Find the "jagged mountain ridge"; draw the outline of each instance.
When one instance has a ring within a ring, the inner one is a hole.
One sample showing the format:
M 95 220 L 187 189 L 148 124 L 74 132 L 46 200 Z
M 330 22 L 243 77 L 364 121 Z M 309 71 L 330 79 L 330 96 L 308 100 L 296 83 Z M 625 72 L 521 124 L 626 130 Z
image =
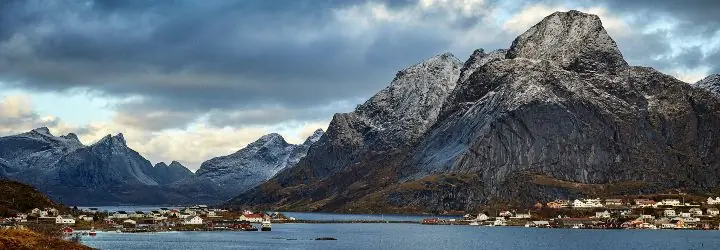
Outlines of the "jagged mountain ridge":
M 694 87 L 704 89 L 709 91 L 717 96 L 720 96 L 720 74 L 713 74 L 693 84 Z
M 455 85 L 438 107 L 437 118 L 416 142 L 392 152 L 357 149 L 353 144 L 367 134 L 364 126 L 338 126 L 332 123 L 347 124 L 336 115 L 328 130 L 329 136 L 342 130 L 343 140 L 336 140 L 333 148 L 352 148 L 356 151 L 326 150 L 321 143 L 311 148 L 306 159 L 318 158 L 314 154 L 330 153 L 335 159 L 351 158 L 353 162 L 303 160 L 294 168 L 285 171 L 266 183 L 239 196 L 227 204 L 235 206 L 257 206 L 270 209 L 342 211 L 400 211 L 439 212 L 451 210 L 470 210 L 490 203 L 532 204 L 536 201 L 583 195 L 642 193 L 679 189 L 697 193 L 706 192 L 719 186 L 720 160 L 720 103 L 706 91 L 698 90 L 674 78 L 645 67 L 629 66 L 597 16 L 574 11 L 553 13 L 515 39 L 507 52 L 501 51 L 484 61 L 485 53 L 475 52 L 460 71 L 462 76 L 456 83 L 442 82 L 438 84 Z M 404 111 L 396 109 L 377 113 L 396 115 Z M 385 127 L 398 126 L 402 123 L 390 121 Z M 324 170 L 325 175 L 317 175 L 317 169 Z
M 191 171 L 177 161 L 172 161 L 169 166 L 164 162 L 157 163 L 153 168 L 151 174 L 158 183 L 162 185 L 170 184 L 183 179 L 195 175 Z
M 318 129 L 301 144 L 293 144 L 287 143 L 281 135 L 274 133 L 265 135 L 236 152 L 232 154 L 225 156 L 216 157 L 202 163 L 200 168 L 196 172 L 197 178 L 205 179 L 217 185 L 223 192 L 227 194 L 225 198 L 229 198 L 258 185 L 269 179 L 279 172 L 287 168 L 295 165 L 300 159 L 306 155 L 308 148 L 319 140 L 323 136 L 324 132 L 322 129 Z

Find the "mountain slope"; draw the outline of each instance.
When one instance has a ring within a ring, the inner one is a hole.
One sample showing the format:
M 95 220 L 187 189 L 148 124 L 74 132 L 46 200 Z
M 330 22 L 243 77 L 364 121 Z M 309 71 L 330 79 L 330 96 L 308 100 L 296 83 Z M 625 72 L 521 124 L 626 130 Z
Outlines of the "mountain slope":
M 158 163 L 152 168 L 151 174 L 158 184 L 163 185 L 170 184 L 182 179 L 187 178 L 194 175 L 191 171 L 178 162 L 176 161 L 172 161 L 169 166 L 163 162 Z
M 720 96 L 720 74 L 713 74 L 699 81 L 692 85 L 695 87 L 707 90 L 716 95 L 716 96 Z
M 296 145 L 287 143 L 281 135 L 275 133 L 266 135 L 249 144 L 244 148 L 232 154 L 211 159 L 203 163 L 196 173 L 198 179 L 205 179 L 217 185 L 229 198 L 257 185 L 269 179 L 279 172 L 291 166 L 294 166 L 300 159 L 306 155 L 308 148 L 320 139 L 324 133 L 321 129 L 317 129 L 303 144 Z M 198 181 L 188 183 L 183 186 L 198 185 Z
M 398 141 L 391 134 L 376 140 L 381 145 L 392 145 L 394 150 L 343 151 L 335 151 L 313 146 L 306 159 L 313 159 L 313 153 L 335 154 L 334 159 L 354 159 L 354 161 L 301 161 L 296 167 L 283 172 L 268 182 L 241 195 L 228 204 L 236 206 L 255 206 L 278 209 L 346 211 L 416 211 L 439 212 L 451 210 L 472 210 L 482 205 L 495 203 L 529 205 L 537 201 L 597 194 L 635 194 L 680 189 L 696 193 L 708 192 L 720 184 L 720 102 L 710 94 L 650 68 L 629 66 L 597 16 L 574 11 L 553 13 L 515 39 L 503 59 L 501 50 L 486 60 L 487 54 L 475 52 L 460 71 L 465 73 L 450 88 L 442 102 L 434 102 L 435 117 L 408 140 Z M 334 141 L 333 148 L 356 148 L 370 129 L 365 126 L 346 126 L 354 129 L 341 130 L 346 139 Z M 395 116 L 379 106 L 362 111 L 386 118 Z M 405 127 L 397 118 L 382 124 L 386 128 Z M 331 124 L 327 135 L 342 127 Z
M 33 187 L 14 181 L 4 179 L 0 179 L 0 216 L 4 217 L 13 216 L 17 213 L 26 213 L 34 208 L 54 208 L 66 211 L 68 208 L 57 204 Z

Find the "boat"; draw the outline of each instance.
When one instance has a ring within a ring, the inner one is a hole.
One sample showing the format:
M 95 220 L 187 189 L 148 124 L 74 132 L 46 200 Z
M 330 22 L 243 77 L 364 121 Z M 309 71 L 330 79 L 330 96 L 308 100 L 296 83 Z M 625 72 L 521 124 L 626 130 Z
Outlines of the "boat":
M 573 229 L 577 229 L 581 228 L 577 225 L 572 226 Z
M 469 223 L 470 226 L 479 226 L 480 224 L 476 221 Z
M 88 234 L 91 236 L 96 236 L 97 234 L 97 233 L 94 228 L 95 227 L 91 228 L 91 229 Z
M 270 221 L 264 221 L 262 222 L 261 231 L 271 231 L 271 225 Z

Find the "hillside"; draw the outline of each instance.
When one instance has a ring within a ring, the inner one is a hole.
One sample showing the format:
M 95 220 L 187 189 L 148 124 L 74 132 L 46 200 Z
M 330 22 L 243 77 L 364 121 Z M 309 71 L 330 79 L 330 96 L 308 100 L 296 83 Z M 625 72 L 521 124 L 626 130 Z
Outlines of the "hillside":
M 57 204 L 51 200 L 45 195 L 33 187 L 15 181 L 3 179 L 4 180 L 0 180 L 0 217 L 6 217 L 14 214 L 18 212 L 27 212 L 34 208 L 55 208 L 61 210 L 68 210 L 67 207 Z

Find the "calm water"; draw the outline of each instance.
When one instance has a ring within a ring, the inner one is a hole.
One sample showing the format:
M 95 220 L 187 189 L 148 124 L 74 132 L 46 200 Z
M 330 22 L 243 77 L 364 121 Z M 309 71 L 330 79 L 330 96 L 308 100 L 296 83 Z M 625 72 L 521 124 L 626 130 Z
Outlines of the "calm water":
M 100 233 L 95 237 L 83 237 L 83 244 L 100 249 L 720 249 L 720 231 L 624 230 L 541 229 L 509 227 L 447 226 L 411 224 L 274 224 L 272 232 L 173 232 L 136 234 L 110 233 Z M 314 241 L 318 237 L 335 237 L 338 241 Z

